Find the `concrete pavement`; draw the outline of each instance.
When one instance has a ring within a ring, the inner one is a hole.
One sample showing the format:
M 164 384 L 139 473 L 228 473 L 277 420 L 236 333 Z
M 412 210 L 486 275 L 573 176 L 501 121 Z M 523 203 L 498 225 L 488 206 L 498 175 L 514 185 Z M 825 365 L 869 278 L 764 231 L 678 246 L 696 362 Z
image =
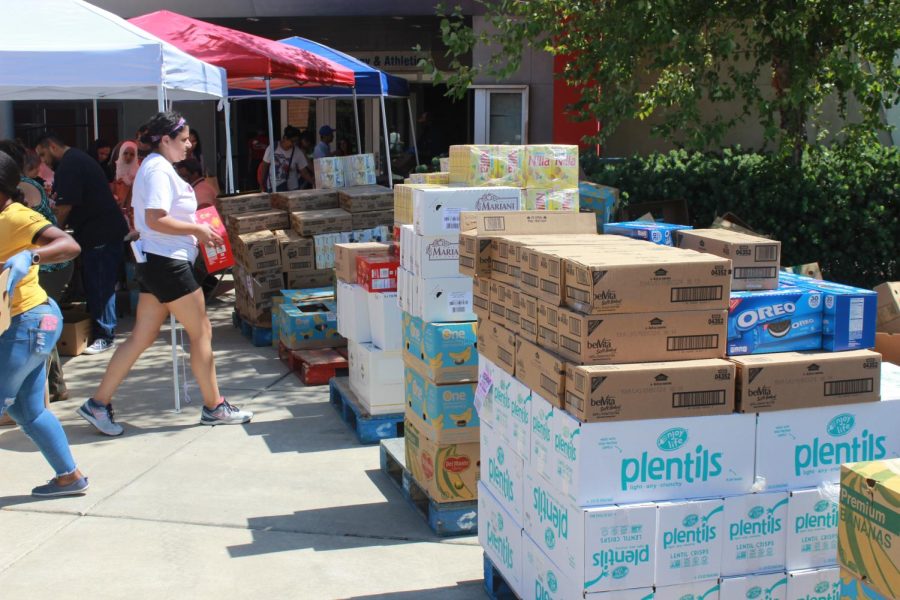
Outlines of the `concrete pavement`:
M 165 330 L 157 343 L 143 356 L 115 399 L 117 418 L 127 429 L 122 438 L 101 437 L 73 411 L 93 391 L 111 355 L 75 357 L 64 365 L 72 399 L 51 406 L 63 422 L 78 464 L 91 479 L 91 490 L 84 497 L 37 501 L 29 496 L 30 489 L 53 475 L 33 444 L 18 429 L 0 429 L 0 598 L 189 598 L 410 599 L 445 600 L 482 599 L 482 554 L 475 538 L 437 539 L 381 473 L 377 446 L 361 446 L 327 401 L 327 387 L 305 388 L 269 348 L 255 348 L 231 326 L 232 298 L 228 295 L 210 305 L 220 386 L 228 399 L 255 412 L 255 419 L 248 425 L 210 428 L 198 425 L 200 402 L 196 385 L 189 385 L 190 402 L 179 415 L 173 412 L 170 350 Z

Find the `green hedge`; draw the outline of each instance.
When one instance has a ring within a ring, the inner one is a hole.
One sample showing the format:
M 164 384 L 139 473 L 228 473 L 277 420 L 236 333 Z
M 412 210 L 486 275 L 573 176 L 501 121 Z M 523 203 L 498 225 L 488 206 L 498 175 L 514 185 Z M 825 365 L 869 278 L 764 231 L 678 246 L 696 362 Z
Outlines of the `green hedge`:
M 729 151 L 716 155 L 679 151 L 608 162 L 587 155 L 581 165 L 590 181 L 620 188 L 624 203 L 679 199 L 687 200 L 694 227 L 708 227 L 716 216 L 731 211 L 755 230 L 782 241 L 784 265 L 818 262 L 827 279 L 869 288 L 883 281 L 900 279 L 898 256 L 900 232 L 900 150 L 875 146 L 860 150 L 840 149 L 817 149 L 806 154 L 800 168 L 774 155 Z

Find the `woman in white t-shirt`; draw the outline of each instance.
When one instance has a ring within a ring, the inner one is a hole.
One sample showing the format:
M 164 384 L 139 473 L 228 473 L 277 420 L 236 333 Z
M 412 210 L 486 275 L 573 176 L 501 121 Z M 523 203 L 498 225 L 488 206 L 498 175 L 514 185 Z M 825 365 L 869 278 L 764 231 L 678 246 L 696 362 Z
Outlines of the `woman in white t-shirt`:
M 219 393 L 212 347 L 212 328 L 207 315 L 203 293 L 194 276 L 192 266 L 198 254 L 197 245 L 215 245 L 223 241 L 208 225 L 195 223 L 197 201 L 192 187 L 178 176 L 172 164 L 184 160 L 190 148 L 189 127 L 179 113 L 167 112 L 155 115 L 146 125 L 146 132 L 141 141 L 151 146 L 151 154 L 145 158 L 135 178 L 132 196 L 136 228 L 139 233 L 137 275 L 140 291 L 135 326 L 128 340 L 118 347 L 94 396 L 79 409 L 78 413 L 106 435 L 120 435 L 124 428 L 114 421 L 111 403 L 113 395 L 138 358 L 156 339 L 171 311 L 190 336 L 191 366 L 203 396 L 201 423 L 209 425 L 246 423 L 253 415 L 228 403 Z

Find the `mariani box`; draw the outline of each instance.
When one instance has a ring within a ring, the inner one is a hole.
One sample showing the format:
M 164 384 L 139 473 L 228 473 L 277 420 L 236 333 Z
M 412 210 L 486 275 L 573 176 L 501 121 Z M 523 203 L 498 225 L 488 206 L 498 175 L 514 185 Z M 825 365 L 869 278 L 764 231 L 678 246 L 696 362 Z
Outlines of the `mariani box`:
M 518 188 L 509 187 L 475 188 L 446 188 L 414 189 L 413 194 L 413 224 L 418 235 L 438 235 L 446 233 L 457 233 L 461 230 L 460 217 L 462 211 L 488 211 L 519 210 L 522 191 Z
M 407 417 L 404 422 L 405 453 L 406 465 L 415 480 L 423 487 L 430 498 L 438 503 L 468 501 L 476 499 L 480 467 L 479 444 L 477 440 L 469 443 L 440 443 L 428 438 L 423 431 L 419 420 Z

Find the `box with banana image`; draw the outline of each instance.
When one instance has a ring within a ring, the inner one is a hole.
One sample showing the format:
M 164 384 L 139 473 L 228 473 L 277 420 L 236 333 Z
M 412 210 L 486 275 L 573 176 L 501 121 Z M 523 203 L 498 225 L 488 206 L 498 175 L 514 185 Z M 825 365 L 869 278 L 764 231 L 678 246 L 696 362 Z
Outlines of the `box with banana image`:
M 428 322 L 404 312 L 402 319 L 404 360 L 436 383 L 441 384 L 475 382 L 478 376 L 477 335 L 477 321 L 448 323 Z
M 406 464 L 412 476 L 425 490 L 431 499 L 437 502 L 457 502 L 473 500 L 477 497 L 477 484 L 480 474 L 480 446 L 477 434 L 474 442 L 462 443 L 440 442 L 428 437 L 423 426 L 422 420 L 408 410 L 404 423 L 405 451 Z
M 476 383 L 464 383 L 439 385 L 407 363 L 404 376 L 407 417 L 411 414 L 421 421 L 421 429 L 424 435 L 438 443 L 458 443 L 477 442 L 479 438 L 480 419 L 474 405 Z

